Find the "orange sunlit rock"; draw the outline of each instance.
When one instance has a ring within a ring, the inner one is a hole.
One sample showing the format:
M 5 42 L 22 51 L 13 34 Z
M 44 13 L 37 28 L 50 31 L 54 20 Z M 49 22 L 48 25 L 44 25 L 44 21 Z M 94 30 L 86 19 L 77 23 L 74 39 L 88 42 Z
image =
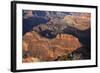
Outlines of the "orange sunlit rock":
M 81 43 L 79 42 L 78 38 L 74 37 L 73 35 L 65 34 L 58 34 L 55 38 L 51 39 L 46 38 L 40 35 L 36 32 L 32 31 L 33 32 L 29 32 L 24 35 L 23 40 L 23 45 L 24 43 L 23 47 L 23 51 L 26 51 L 27 48 L 27 51 L 31 51 L 32 53 L 31 57 L 32 55 L 33 59 L 34 57 L 39 59 L 41 61 L 50 61 L 54 60 L 59 56 L 71 53 L 72 52 L 80 47 L 81 47 Z M 28 61 L 26 60 L 22 62 Z
M 67 23 L 66 24 L 72 27 L 76 28 L 80 30 L 85 30 L 89 28 L 90 28 L 91 20 L 91 15 L 88 13 L 82 13 L 80 14 L 75 15 L 73 14 L 74 15 L 65 16 L 63 20 Z

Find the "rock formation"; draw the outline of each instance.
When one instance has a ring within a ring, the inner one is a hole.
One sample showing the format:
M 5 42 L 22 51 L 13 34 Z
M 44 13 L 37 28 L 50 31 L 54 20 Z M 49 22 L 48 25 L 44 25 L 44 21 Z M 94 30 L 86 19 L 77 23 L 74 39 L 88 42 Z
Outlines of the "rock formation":
M 63 60 L 67 60 L 69 56 L 74 59 L 90 59 L 90 55 L 91 55 L 90 51 L 91 31 L 91 14 L 89 13 L 71 12 L 65 12 L 47 11 L 37 11 L 25 10 L 23 16 L 23 50 L 23 62 L 30 62 L 47 61 Z M 73 53 L 73 57 L 72 55 Z
M 45 11 L 33 10 L 35 11 L 29 10 L 24 10 L 23 12 L 24 14 L 24 18 L 36 17 L 48 19 L 53 19 L 58 18 L 63 19 L 65 15 L 68 15 L 70 13 L 68 12 L 62 12 L 50 11 Z
M 23 62 L 27 62 L 28 60 L 28 62 L 43 61 L 53 61 L 55 60 L 60 56 L 66 55 L 72 52 L 80 47 L 81 47 L 81 43 L 79 42 L 78 38 L 75 37 L 71 35 L 67 34 L 58 34 L 55 38 L 51 39 L 49 39 L 40 35 L 40 34 L 34 31 L 30 32 L 27 32 L 23 37 L 23 52 L 29 52 L 27 53 L 23 54 L 27 56 L 23 58 Z
M 67 25 L 64 21 L 64 20 L 56 18 L 55 19 L 51 19 L 50 21 L 45 24 L 41 24 L 34 27 L 33 26 L 33 31 L 40 32 L 41 33 L 42 31 L 42 33 L 46 31 L 50 31 L 48 32 L 52 35 L 56 35 L 60 33 L 63 33 L 63 30 L 66 29 L 67 29 Z
M 86 30 L 90 28 L 91 20 L 91 15 L 88 13 L 84 13 L 86 14 L 82 13 L 84 14 L 74 15 L 65 16 L 63 20 L 64 20 L 67 25 L 78 29 L 79 30 Z

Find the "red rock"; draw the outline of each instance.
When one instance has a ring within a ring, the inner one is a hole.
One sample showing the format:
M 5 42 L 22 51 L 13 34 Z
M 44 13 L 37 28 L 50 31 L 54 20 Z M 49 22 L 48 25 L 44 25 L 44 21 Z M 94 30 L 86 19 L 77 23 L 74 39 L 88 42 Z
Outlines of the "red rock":
M 58 56 L 60 56 L 71 53 L 72 52 L 80 47 L 81 47 L 81 45 L 78 39 L 78 38 L 75 37 L 71 35 L 67 34 L 58 34 L 55 38 L 51 39 L 49 39 L 39 35 L 37 32 L 31 31 L 33 32 L 29 32 L 24 35 L 23 40 L 23 51 L 31 51 L 32 53 L 32 55 L 30 56 L 37 58 L 41 61 L 51 61 L 55 60 Z
M 91 15 L 88 13 L 82 13 L 80 14 L 74 15 L 74 14 L 67 16 L 65 16 L 63 20 L 67 23 L 66 24 L 72 27 L 76 28 L 80 30 L 85 30 L 91 27 L 90 25 L 91 23 Z
M 37 62 L 41 61 L 37 58 L 31 57 L 27 57 L 29 58 L 25 58 L 21 61 L 24 63 L 36 62 Z

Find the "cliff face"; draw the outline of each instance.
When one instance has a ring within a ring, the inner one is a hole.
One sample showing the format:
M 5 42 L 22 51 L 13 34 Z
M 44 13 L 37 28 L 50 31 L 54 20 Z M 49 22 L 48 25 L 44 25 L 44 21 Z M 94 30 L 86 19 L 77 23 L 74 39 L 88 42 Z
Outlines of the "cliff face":
M 38 11 L 34 10 L 36 11 L 29 10 L 25 10 L 23 11 L 24 15 L 25 20 L 26 19 L 32 17 L 36 17 L 48 19 L 60 18 L 61 19 L 65 17 L 63 16 L 70 14 L 69 12 L 62 12 L 50 11 L 42 11 L 36 10 Z
M 64 20 L 67 25 L 71 27 L 77 28 L 79 30 L 83 30 L 81 31 L 89 29 L 90 27 L 91 22 L 90 24 L 91 16 L 91 15 L 87 13 L 88 14 L 81 14 L 77 15 L 77 16 L 73 14 L 74 15 L 69 16 L 65 16 L 63 20 Z
M 78 59 L 90 59 L 91 51 L 89 50 L 91 50 L 90 46 L 91 42 L 90 43 L 91 39 L 91 14 L 89 13 L 71 12 L 65 12 L 47 11 L 39 11 L 25 10 L 23 16 L 23 62 L 30 62 L 47 61 L 64 60 L 68 60 L 69 56 L 71 57 L 71 60 Z
M 30 59 L 30 61 L 34 62 L 34 60 L 37 61 L 51 61 L 55 60 L 60 56 L 66 55 L 72 52 L 80 47 L 81 47 L 81 43 L 79 42 L 78 38 L 75 37 L 71 35 L 65 34 L 58 34 L 54 39 L 50 39 L 43 37 L 36 32 L 32 31 L 33 32 L 29 32 L 24 35 L 23 40 L 23 50 L 25 58 L 24 56 L 23 61 L 23 62 L 27 62 L 28 60 L 28 63 Z M 32 58 L 36 58 L 38 59 L 33 59 L 31 61 L 30 56 Z
M 92 26 L 90 26 L 91 22 L 91 15 L 90 13 L 86 13 L 70 12 L 64 12 L 48 11 L 38 11 L 27 10 L 23 11 L 23 25 L 24 23 L 23 28 L 23 35 L 27 32 L 34 30 L 34 31 L 39 32 L 49 30 L 50 32 L 53 31 L 53 32 L 49 34 L 54 34 L 55 36 L 55 34 L 63 32 L 63 30 L 67 29 L 68 26 L 72 27 L 81 31 L 83 31 L 88 29 Z
M 65 22 L 61 19 L 55 18 L 57 19 L 52 19 L 48 22 L 44 24 L 36 25 L 38 26 L 33 27 L 33 31 L 39 32 L 41 35 L 41 32 L 44 36 L 48 37 L 49 36 L 55 36 L 60 33 L 63 33 L 63 30 L 68 28 L 67 27 L 67 26 Z M 46 34 L 46 32 L 47 32 L 47 33 Z
M 90 23 L 91 25 L 90 20 L 91 22 L 90 18 L 91 20 L 91 15 L 87 13 L 83 14 L 85 13 L 82 14 L 78 14 L 76 15 L 74 14 L 70 15 L 66 15 L 63 19 L 59 19 L 59 18 L 52 19 L 48 22 L 44 24 L 36 25 L 38 26 L 33 27 L 33 31 L 35 31 L 41 33 L 45 36 L 47 37 L 52 36 L 53 37 L 54 35 L 54 38 L 57 34 L 62 33 L 66 33 L 64 31 L 68 32 L 72 31 L 74 33 L 79 33 L 75 31 L 83 31 L 83 33 L 86 29 L 87 30 L 91 28 Z

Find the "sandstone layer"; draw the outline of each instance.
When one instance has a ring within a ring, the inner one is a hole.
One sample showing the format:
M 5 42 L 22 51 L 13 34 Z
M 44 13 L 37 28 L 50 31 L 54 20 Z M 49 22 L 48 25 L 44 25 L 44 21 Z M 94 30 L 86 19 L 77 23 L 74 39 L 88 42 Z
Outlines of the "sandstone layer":
M 89 13 L 85 13 L 85 14 L 74 15 L 73 13 L 73 15 L 65 16 L 63 20 L 64 20 L 67 25 L 78 29 L 79 30 L 86 30 L 90 28 L 91 26 L 90 27 L 91 21 L 91 15 Z
M 51 61 L 55 60 L 60 56 L 66 55 L 70 53 L 71 53 L 77 49 L 81 47 L 81 43 L 79 42 L 78 38 L 74 37 L 73 35 L 65 34 L 58 34 L 55 38 L 51 39 L 49 39 L 40 35 L 40 34 L 34 31 L 30 32 L 27 32 L 23 37 L 23 54 L 24 52 L 23 62 L 34 62 L 38 61 L 36 62 L 41 61 Z

